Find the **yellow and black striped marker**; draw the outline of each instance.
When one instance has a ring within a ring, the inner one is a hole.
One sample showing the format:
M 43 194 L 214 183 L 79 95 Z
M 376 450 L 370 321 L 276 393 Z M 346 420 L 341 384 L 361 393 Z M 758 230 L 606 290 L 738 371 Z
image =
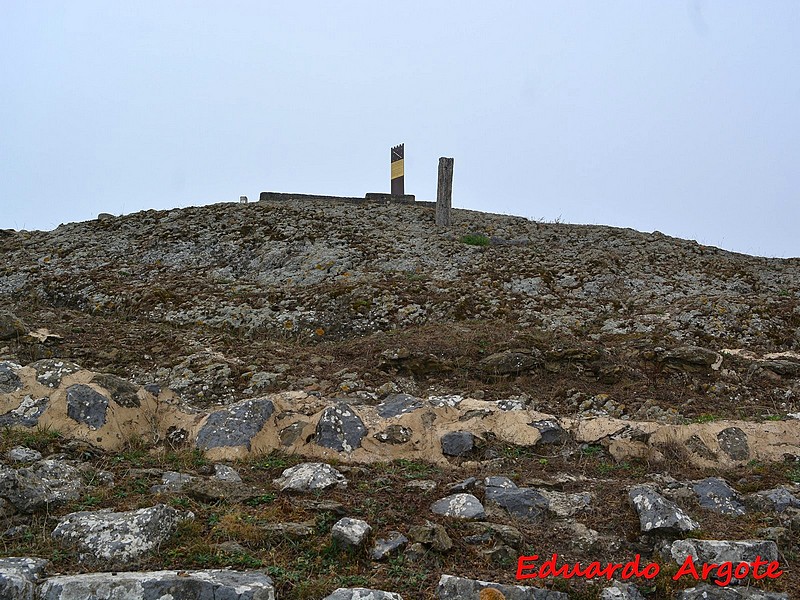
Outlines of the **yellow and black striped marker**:
M 404 195 L 404 144 L 399 145 L 391 148 L 391 195 Z

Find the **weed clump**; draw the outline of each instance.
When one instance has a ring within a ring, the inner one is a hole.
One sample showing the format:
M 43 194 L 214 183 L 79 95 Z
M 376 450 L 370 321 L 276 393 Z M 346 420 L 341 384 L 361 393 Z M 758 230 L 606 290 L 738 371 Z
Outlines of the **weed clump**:
M 490 246 L 490 239 L 486 236 L 482 234 L 467 234 L 462 236 L 460 240 L 461 242 L 469 245 L 480 246 Z

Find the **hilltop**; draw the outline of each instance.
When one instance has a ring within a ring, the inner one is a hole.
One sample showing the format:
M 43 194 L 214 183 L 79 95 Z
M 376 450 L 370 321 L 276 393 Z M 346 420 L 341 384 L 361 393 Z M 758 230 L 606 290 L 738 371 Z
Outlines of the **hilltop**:
M 280 597 L 321 598 L 337 587 L 372 587 L 401 592 L 404 598 L 431 598 L 441 574 L 512 583 L 518 555 L 557 552 L 565 561 L 628 560 L 636 553 L 675 571 L 687 539 L 759 540 L 778 553 L 787 573 L 766 586 L 784 592 L 800 584 L 796 569 L 800 515 L 800 259 L 769 259 L 738 254 L 663 235 L 610 227 L 538 222 L 518 217 L 454 209 L 450 228 L 436 228 L 430 203 L 351 202 L 271 196 L 271 200 L 139 213 L 62 225 L 50 232 L 0 230 L 0 393 L 5 451 L 20 443 L 91 474 L 92 482 L 50 508 L 61 520 L 78 509 L 151 509 L 154 493 L 172 508 L 192 510 L 194 521 L 178 523 L 165 555 L 143 554 L 130 564 L 142 569 L 243 568 L 270 574 Z M 0 482 L 8 527 L 34 527 L 30 538 L 6 534 L 7 553 L 49 558 L 52 571 L 106 570 L 114 561 L 87 563 L 69 545 L 53 557 L 46 518 L 20 508 Z M 321 509 L 296 500 L 268 482 L 306 457 L 338 466 L 351 485 L 314 500 L 338 505 Z M 387 564 L 330 542 L 333 515 L 365 518 L 378 539 L 396 532 L 417 541 Z M 638 507 L 643 485 L 701 524 L 683 528 L 681 519 L 654 535 Z M 481 497 L 487 514 L 468 522 L 426 510 L 449 491 Z M 248 492 L 198 493 L 195 487 L 231 465 L 240 473 Z M 575 598 L 598 598 L 601 587 L 555 579 L 546 584 Z M 638 585 L 648 599 L 667 598 L 684 589 L 667 578 Z M 508 488 L 524 499 L 525 512 L 509 506 Z M 302 535 L 268 527 L 306 523 Z M 174 485 L 160 478 L 171 469 L 184 478 Z M 79 389 L 86 406 L 69 403 Z M 7 459 L 6 477 L 20 477 Z

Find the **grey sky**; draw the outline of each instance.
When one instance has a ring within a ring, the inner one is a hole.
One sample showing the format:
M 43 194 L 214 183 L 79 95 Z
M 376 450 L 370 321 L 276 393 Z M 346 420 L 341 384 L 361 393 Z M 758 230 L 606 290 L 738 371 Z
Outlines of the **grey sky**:
M 607 224 L 670 234 L 741 252 L 771 256 L 800 256 L 800 1 L 683 1 L 419 2 L 325 2 L 0 1 L 0 228 L 50 229 L 63 222 L 91 219 L 100 212 L 123 213 L 251 198 L 266 190 L 360 196 L 389 188 L 389 147 L 405 142 L 406 191 L 422 199 L 435 199 L 438 156 L 455 157 L 454 206 L 576 223 Z

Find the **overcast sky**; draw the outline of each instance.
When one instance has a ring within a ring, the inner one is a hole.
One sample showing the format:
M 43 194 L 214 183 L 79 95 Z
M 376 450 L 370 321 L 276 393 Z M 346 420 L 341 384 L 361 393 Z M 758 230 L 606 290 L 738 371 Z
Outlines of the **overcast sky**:
M 257 197 L 261 190 L 356 196 L 389 189 L 389 148 L 404 141 L 406 193 L 435 200 L 438 157 L 455 157 L 453 206 L 564 222 L 614 225 L 669 234 L 736 251 L 767 256 L 800 256 L 800 1 L 672 0 L 507 2 L 363 1 L 280 2 L 0 0 L 0 228 L 52 229 L 61 223 L 95 218 L 99 212 L 120 214 Z

